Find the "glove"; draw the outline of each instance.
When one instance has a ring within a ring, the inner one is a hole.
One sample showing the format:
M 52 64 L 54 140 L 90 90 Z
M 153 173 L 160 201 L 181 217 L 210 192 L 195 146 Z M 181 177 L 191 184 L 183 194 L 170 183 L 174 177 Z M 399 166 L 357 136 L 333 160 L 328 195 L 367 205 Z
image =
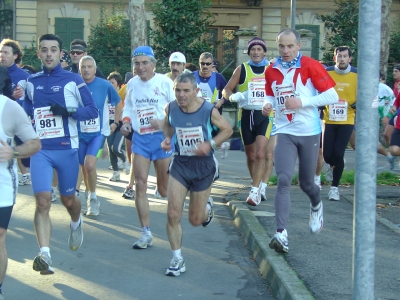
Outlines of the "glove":
M 352 107 L 355 111 L 356 107 L 356 103 L 355 103 L 351 105 L 351 109 Z
M 229 98 L 230 101 L 234 102 L 238 102 L 242 100 L 245 100 L 245 97 L 243 93 L 239 92 L 232 94 Z
M 55 115 L 59 115 L 64 117 L 68 117 L 69 115 L 69 114 L 68 110 L 64 107 L 63 107 L 58 104 L 52 104 L 50 107 L 50 111 Z

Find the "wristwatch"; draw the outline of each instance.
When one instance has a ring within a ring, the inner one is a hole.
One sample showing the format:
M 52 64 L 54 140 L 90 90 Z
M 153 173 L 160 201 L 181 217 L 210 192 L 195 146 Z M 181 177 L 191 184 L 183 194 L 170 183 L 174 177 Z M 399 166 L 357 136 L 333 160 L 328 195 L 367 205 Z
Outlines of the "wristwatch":
M 13 150 L 13 156 L 12 157 L 14 158 L 18 158 L 19 157 L 19 153 L 16 149 L 15 147 L 11 147 Z
M 217 146 L 214 140 L 212 138 L 210 141 L 210 144 L 213 150 L 214 148 L 214 151 L 217 147 Z

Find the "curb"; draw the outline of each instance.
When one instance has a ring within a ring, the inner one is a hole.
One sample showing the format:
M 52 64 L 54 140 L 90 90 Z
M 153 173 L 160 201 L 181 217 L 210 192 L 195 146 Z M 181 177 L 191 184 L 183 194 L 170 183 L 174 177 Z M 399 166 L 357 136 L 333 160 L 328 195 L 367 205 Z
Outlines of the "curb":
M 290 300 L 314 300 L 314 298 L 309 290 L 305 286 L 303 282 L 299 279 L 296 273 L 288 264 L 282 255 L 276 253 L 268 247 L 269 236 L 267 232 L 259 222 L 255 216 L 242 201 L 228 201 L 228 207 L 233 219 L 234 223 L 241 232 L 246 244 L 252 252 L 255 261 L 259 267 L 259 270 L 262 276 L 267 282 L 273 293 L 277 299 Z

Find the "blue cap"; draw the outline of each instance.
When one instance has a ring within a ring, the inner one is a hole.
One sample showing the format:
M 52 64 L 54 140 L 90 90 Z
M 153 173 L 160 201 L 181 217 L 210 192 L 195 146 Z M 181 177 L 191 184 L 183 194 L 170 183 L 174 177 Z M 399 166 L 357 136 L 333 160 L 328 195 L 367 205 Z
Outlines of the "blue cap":
M 141 56 L 148 56 L 154 58 L 154 53 L 152 48 L 148 46 L 138 46 L 133 52 L 132 57 Z

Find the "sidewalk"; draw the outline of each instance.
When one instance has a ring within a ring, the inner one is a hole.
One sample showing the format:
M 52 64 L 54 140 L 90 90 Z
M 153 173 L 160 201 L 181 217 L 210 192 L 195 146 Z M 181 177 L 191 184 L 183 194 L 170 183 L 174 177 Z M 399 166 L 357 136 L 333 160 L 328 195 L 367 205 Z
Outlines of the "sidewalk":
M 327 201 L 329 186 L 323 186 L 321 196 L 324 202 L 324 229 L 317 235 L 311 235 L 308 228 L 309 212 L 309 198 L 296 186 L 291 187 L 291 208 L 288 231 L 289 243 L 289 253 L 285 255 L 275 253 L 268 245 L 270 237 L 276 232 L 274 213 L 274 198 L 276 186 L 267 188 L 268 200 L 255 207 L 248 206 L 245 202 L 249 188 L 241 188 L 227 194 L 225 200 L 228 204 L 236 225 L 241 231 L 247 245 L 251 251 L 262 275 L 267 281 L 278 299 L 324 299 L 335 300 L 352 299 L 353 221 L 353 203 L 354 188 L 339 187 L 341 197 L 340 201 Z M 375 299 L 400 299 L 400 228 L 394 224 L 400 224 L 400 207 L 388 208 L 393 212 L 386 214 L 383 209 L 378 209 L 376 228 L 375 261 Z M 377 186 L 377 198 L 396 198 L 391 202 L 395 202 L 400 198 L 399 187 L 393 186 Z M 391 221 L 381 217 L 386 215 L 390 217 Z

